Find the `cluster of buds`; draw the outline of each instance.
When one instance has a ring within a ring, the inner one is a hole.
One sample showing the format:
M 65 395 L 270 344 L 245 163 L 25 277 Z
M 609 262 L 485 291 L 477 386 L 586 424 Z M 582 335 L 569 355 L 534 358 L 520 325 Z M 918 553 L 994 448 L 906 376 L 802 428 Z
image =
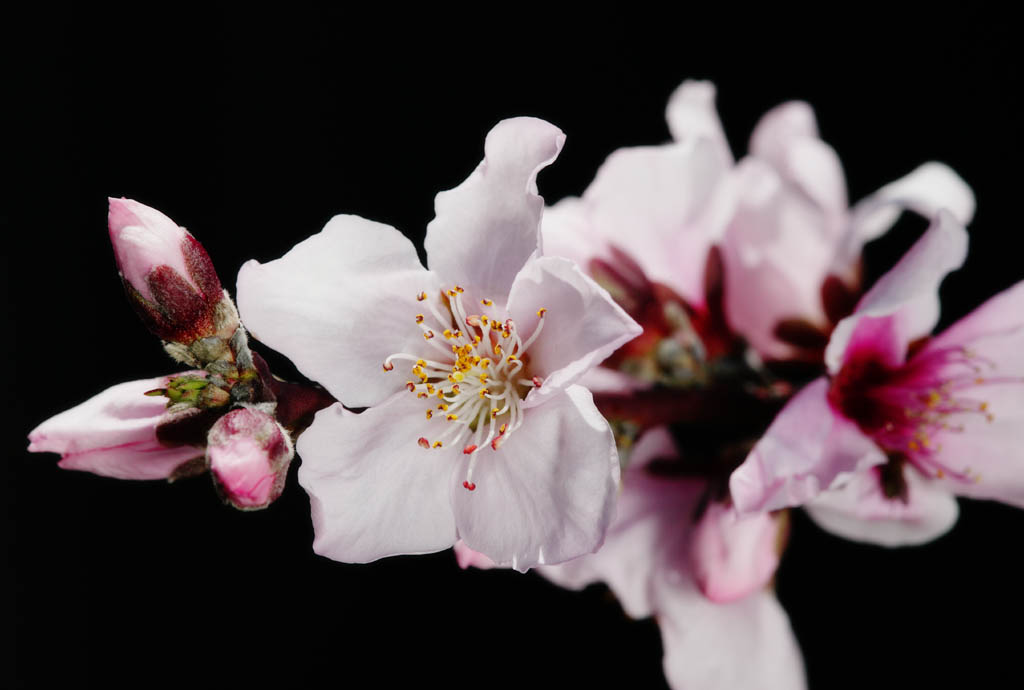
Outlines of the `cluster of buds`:
M 210 471 L 219 494 L 227 503 L 244 510 L 264 508 L 280 495 L 294 451 L 293 437 L 307 426 L 314 412 L 332 401 L 321 389 L 285 383 L 274 378 L 263 360 L 251 351 L 235 305 L 221 284 L 211 260 L 202 246 L 189 232 L 158 211 L 129 199 L 110 199 L 109 232 L 120 276 L 131 304 L 150 331 L 161 338 L 168 355 L 194 369 L 166 377 L 122 383 L 44 422 L 30 434 L 30 451 L 61 453 L 60 466 L 125 479 L 177 479 Z

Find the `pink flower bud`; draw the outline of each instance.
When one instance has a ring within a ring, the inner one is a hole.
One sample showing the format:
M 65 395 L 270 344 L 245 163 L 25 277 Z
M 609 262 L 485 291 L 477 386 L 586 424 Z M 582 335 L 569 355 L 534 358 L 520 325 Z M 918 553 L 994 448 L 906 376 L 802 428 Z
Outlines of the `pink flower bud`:
M 119 271 L 134 308 L 150 330 L 164 340 L 189 344 L 199 338 L 216 334 L 229 337 L 238 323 L 229 317 L 227 324 L 219 323 L 218 307 L 224 298 L 224 293 L 210 258 L 200 243 L 189 233 L 159 211 L 132 200 L 110 198 L 109 203 L 109 232 Z M 233 314 L 234 309 L 222 310 Z
M 717 502 L 711 502 L 693 532 L 690 554 L 694 575 L 701 590 L 709 599 L 718 603 L 725 603 L 738 600 L 766 586 L 773 576 L 779 562 L 780 547 L 785 536 L 785 518 L 766 513 L 741 518 L 729 507 Z
M 108 389 L 77 406 L 58 414 L 41 424 L 29 434 L 30 452 L 53 452 L 61 454 L 60 467 L 122 479 L 150 479 L 173 478 L 179 475 L 186 463 L 204 455 L 201 448 L 179 443 L 172 444 L 158 439 L 157 426 L 200 412 L 194 408 L 173 414 L 167 412 L 167 398 L 146 396 L 147 392 L 167 386 L 171 376 L 122 383 Z
M 263 509 L 281 494 L 293 452 L 293 445 L 287 433 L 272 416 L 254 407 L 234 409 L 219 419 L 211 429 L 208 437 L 207 456 L 214 481 L 224 499 L 240 510 Z

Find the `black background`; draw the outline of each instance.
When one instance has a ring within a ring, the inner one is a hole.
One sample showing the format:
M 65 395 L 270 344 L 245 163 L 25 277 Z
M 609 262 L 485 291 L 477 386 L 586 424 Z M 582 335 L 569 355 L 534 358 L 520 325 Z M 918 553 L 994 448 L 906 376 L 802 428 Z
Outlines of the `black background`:
M 1009 27 L 973 16 L 900 26 L 878 19 L 785 18 L 786 34 L 763 18 L 672 22 L 658 16 L 610 17 L 600 31 L 525 10 L 469 28 L 439 30 L 428 22 L 399 32 L 394 22 L 330 13 L 146 12 L 56 9 L 7 23 L 9 56 L 5 61 L 3 242 L 6 280 L 5 453 L 8 575 L 2 615 L 17 638 L 0 670 L 3 686 L 35 687 L 238 683 L 343 686 L 415 686 L 663 687 L 656 623 L 630 621 L 601 586 L 579 594 L 556 589 L 535 575 L 458 570 L 450 552 L 354 566 L 313 556 L 307 497 L 291 476 L 286 494 L 266 512 L 242 514 L 220 504 L 207 477 L 176 483 L 129 483 L 57 469 L 53 455 L 28 455 L 25 436 L 37 423 L 115 383 L 176 370 L 125 302 L 105 232 L 106 196 L 129 196 L 164 211 L 203 241 L 229 289 L 244 259 L 274 259 L 341 211 L 393 224 L 421 243 L 435 192 L 457 185 L 481 159 L 484 134 L 499 119 L 524 113 L 550 119 L 569 135 L 561 158 L 539 178 L 548 201 L 583 192 L 604 157 L 617 147 L 666 141 L 663 108 L 672 89 L 686 77 L 711 78 L 718 85 L 721 118 L 738 156 L 759 114 L 786 99 L 803 98 L 815 105 L 824 138 L 841 154 L 853 201 L 929 159 L 947 161 L 974 187 L 979 203 L 967 267 L 943 285 L 944 323 L 1024 276 L 1020 255 L 1020 111 L 1012 102 L 1021 82 Z M 811 688 L 942 686 L 956 676 L 974 679 L 978 687 L 1018 683 L 1024 602 L 1024 571 L 1018 561 L 1024 514 L 1003 505 L 963 501 L 960 522 L 951 534 L 926 547 L 893 551 L 841 542 L 798 515 L 776 585 L 804 651 Z M 870 250 L 871 270 L 877 276 L 924 226 L 909 221 Z M 433 18 L 449 28 L 469 18 Z

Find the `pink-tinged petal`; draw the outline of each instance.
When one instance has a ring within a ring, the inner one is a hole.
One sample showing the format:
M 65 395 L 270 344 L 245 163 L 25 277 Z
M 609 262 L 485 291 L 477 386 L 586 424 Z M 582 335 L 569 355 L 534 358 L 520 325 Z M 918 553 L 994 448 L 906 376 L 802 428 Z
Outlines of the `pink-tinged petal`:
M 642 435 L 634 447 L 616 507 L 615 517 L 606 535 L 604 544 L 596 553 L 583 556 L 557 566 L 542 566 L 537 571 L 560 586 L 578 590 L 594 582 L 605 582 L 618 598 L 625 612 L 636 619 L 653 614 L 650 594 L 650 584 L 656 570 L 663 566 L 671 550 L 685 540 L 696 507 L 708 484 L 699 479 L 658 477 L 643 469 L 651 460 L 674 458 L 678 452 L 666 428 L 658 427 Z
M 850 540 L 892 547 L 922 544 L 933 540 L 946 533 L 956 522 L 958 515 L 957 501 L 942 483 L 924 478 L 915 469 L 907 468 L 903 472 L 906 488 L 905 500 L 900 498 L 887 498 L 883 493 L 877 470 L 870 470 L 853 475 L 844 485 L 823 493 L 805 506 L 807 513 L 823 529 Z
M 750 688 L 760 690 L 800 690 L 807 687 L 802 658 L 786 614 L 773 594 L 763 590 L 730 604 L 715 603 L 706 598 L 689 578 L 680 575 L 676 579 L 661 578 L 653 589 L 664 650 L 664 671 L 669 684 L 674 690 L 733 690 Z
M 940 209 L 947 209 L 959 223 L 966 225 L 972 220 L 976 205 L 973 191 L 959 175 L 945 164 L 928 161 L 905 176 L 886 185 L 873 194 L 860 201 L 851 211 L 850 229 L 845 244 L 840 253 L 839 262 L 850 263 L 858 257 L 863 244 L 884 234 L 896 221 L 904 210 L 909 210 L 927 218 L 935 216 Z
M 58 414 L 39 425 L 29 435 L 29 452 L 56 452 L 62 455 L 61 467 L 124 479 L 167 479 L 180 464 L 203 455 L 202 449 L 189 446 L 167 446 L 157 441 L 156 428 L 167 412 L 167 398 L 160 396 L 146 396 L 145 392 L 167 386 L 169 376 L 117 384 L 75 407 Z
M 454 552 L 459 567 L 463 569 L 467 569 L 471 567 L 479 569 L 491 569 L 497 566 L 494 561 L 485 555 L 470 548 L 461 540 L 458 540 L 454 545 Z
M 804 387 L 782 410 L 743 463 L 730 477 L 729 487 L 734 504 L 740 514 L 768 511 L 804 504 L 820 493 L 843 482 L 848 475 L 885 462 L 885 455 L 853 423 L 833 413 L 827 401 L 828 380 L 821 378 Z
M 640 264 L 649 278 L 670 285 L 692 304 L 703 304 L 703 274 L 708 249 L 720 237 L 733 200 L 727 195 L 719 195 L 718 184 L 729 168 L 730 163 L 723 160 L 715 144 L 704 138 L 667 146 L 626 148 L 613 152 L 601 167 L 584 195 L 597 236 L 615 244 Z
M 528 406 L 537 404 L 579 379 L 585 372 L 596 366 L 622 345 L 641 334 L 643 329 L 615 303 L 607 292 L 582 272 L 576 264 L 559 257 L 542 257 L 530 260 L 516 278 L 509 296 L 508 312 L 522 338 L 530 338 L 538 327 L 543 330 L 528 348 L 531 371 L 543 381 L 543 385 L 529 393 Z
M 951 422 L 953 428 L 936 436 L 933 441 L 936 446 L 936 459 L 944 466 L 970 475 L 969 480 L 950 477 L 940 481 L 947 491 L 966 497 L 997 500 L 1024 509 L 1024 443 L 1021 438 L 1024 427 L 1024 387 L 1018 382 L 984 385 L 971 391 L 972 397 L 986 404 L 985 413 L 957 415 Z M 1018 337 L 1017 351 L 1019 356 L 1022 348 Z
M 545 256 L 557 256 L 571 260 L 586 271 L 589 266 L 593 258 L 609 259 L 608 244 L 613 238 L 607 238 L 599 235 L 599 227 L 590 220 L 589 204 L 578 198 L 571 197 L 562 200 L 553 206 L 545 208 L 542 223 L 542 233 L 544 252 Z
M 564 134 L 554 125 L 536 118 L 521 117 L 501 121 L 489 132 L 485 144 L 485 157 L 473 173 L 458 187 L 438 194 L 435 201 L 436 218 L 428 225 L 425 243 L 429 267 L 447 280 L 473 288 L 492 299 L 506 296 L 517 272 L 539 248 L 543 200 L 537 193 L 536 174 L 555 160 L 565 140 Z
M 716 90 L 712 82 L 687 80 L 674 91 L 669 100 L 666 111 L 666 118 L 671 134 L 677 143 L 699 138 L 707 139 L 718 147 L 723 161 L 728 166 L 732 161 L 731 152 L 715 107 Z
M 798 318 L 824 326 L 826 321 L 821 302 L 821 288 L 833 255 L 835 234 L 839 231 L 836 221 L 782 179 L 777 171 L 760 159 L 748 158 L 740 162 L 728 181 L 738 198 L 734 215 L 729 224 L 722 247 L 725 270 L 726 311 L 731 327 L 743 335 L 763 357 L 784 358 L 791 354 L 793 348 L 776 337 L 776 327 L 782 320 Z
M 223 498 L 237 508 L 247 510 L 264 508 L 281 495 L 294 450 L 290 437 L 272 415 L 252 406 L 233 409 L 216 421 L 208 434 L 206 454 L 211 474 Z
M 381 370 L 385 358 L 394 353 L 417 353 L 423 350 L 423 335 L 414 320 L 426 307 L 415 298 L 424 291 L 430 300 L 439 300 L 440 283 L 438 277 L 422 268 L 412 243 L 392 227 L 354 216 L 342 215 L 332 218 L 321 232 L 303 241 L 279 259 L 263 264 L 249 260 L 238 275 L 238 305 L 244 323 L 256 338 L 289 357 L 303 374 L 325 386 L 340 401 L 355 408 L 377 404 L 403 387 L 406 379 L 395 373 Z
M 716 501 L 709 504 L 693 533 L 690 551 L 693 574 L 700 589 L 709 599 L 718 603 L 726 603 L 738 600 L 765 587 L 773 577 L 779 562 L 780 529 L 784 527 L 783 518 L 766 512 L 739 518 L 732 509 L 722 503 Z
M 901 353 L 905 354 L 907 344 L 931 332 L 939 317 L 938 286 L 947 274 L 961 266 L 966 257 L 968 238 L 965 230 L 952 214 L 943 210 L 938 214 L 929 228 L 893 268 L 879 279 L 861 300 L 854 313 L 840 322 L 834 330 L 825 354 L 826 363 L 831 373 L 838 372 L 848 352 L 851 339 L 861 320 L 891 317 Z
M 845 213 L 847 206 L 845 179 L 839 159 L 832 148 L 820 140 L 813 111 L 806 102 L 789 102 L 776 107 L 764 115 L 752 133 L 749 150 L 751 155 L 769 162 L 789 184 L 794 185 L 825 212 L 835 214 Z
M 65 454 L 58 464 L 62 469 L 85 471 L 98 475 L 127 480 L 151 480 L 172 478 L 178 468 L 190 461 L 203 456 L 203 449 L 190 446 L 167 447 L 155 439 L 139 441 L 114 447 L 90 449 Z
M 995 360 L 1000 369 L 999 374 L 1024 375 L 1024 346 L 1020 346 L 1024 338 L 1024 280 L 992 297 L 931 340 L 927 346 L 928 350 L 959 346 L 969 348 L 989 360 Z
M 313 547 L 316 553 L 343 562 L 363 563 L 394 555 L 436 552 L 453 546 L 457 536 L 448 492 L 459 451 L 448 448 L 430 449 L 421 447 L 417 439 L 436 436 L 442 421 L 429 422 L 424 416 L 421 401 L 405 392 L 359 414 L 348 413 L 339 403 L 318 412 L 312 425 L 300 436 L 296 447 L 302 461 L 298 474 L 299 482 L 309 495 L 315 536 Z
M 652 383 L 644 381 L 625 373 L 620 370 L 598 366 L 589 370 L 581 376 L 577 383 L 594 393 L 626 393 L 641 390 L 646 390 L 652 387 Z
M 610 428 L 594 405 L 590 393 L 580 386 L 570 386 L 562 394 L 551 396 L 543 406 L 525 411 L 524 423 L 497 451 L 485 450 L 478 456 L 464 456 L 460 476 L 466 476 L 471 457 L 477 458 L 473 476 L 475 490 L 466 490 L 460 481 L 452 483 L 451 494 L 460 536 L 470 548 L 483 553 L 499 564 L 524 572 L 535 565 L 560 563 L 596 550 L 601 545 L 612 516 L 619 475 L 618 455 Z

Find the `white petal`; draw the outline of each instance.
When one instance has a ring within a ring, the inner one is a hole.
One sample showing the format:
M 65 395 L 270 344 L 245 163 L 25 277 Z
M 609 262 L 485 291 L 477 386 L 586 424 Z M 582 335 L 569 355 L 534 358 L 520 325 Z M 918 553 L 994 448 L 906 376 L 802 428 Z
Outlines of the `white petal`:
M 496 299 L 506 296 L 516 274 L 531 255 L 539 249 L 539 237 L 543 200 L 537 193 L 536 178 L 538 172 L 555 160 L 566 138 L 557 127 L 536 118 L 521 117 L 501 121 L 489 132 L 485 144 L 485 157 L 473 173 L 458 187 L 437 195 L 435 202 L 436 217 L 428 226 L 425 241 L 429 267 L 448 281 L 464 285 Z
M 439 299 L 440 283 L 436 276 L 421 267 L 413 244 L 392 227 L 358 217 L 341 215 L 333 218 L 321 232 L 300 243 L 281 258 L 264 264 L 249 260 L 242 268 L 238 278 L 238 305 L 243 322 L 256 338 L 289 357 L 303 374 L 325 386 L 339 401 L 356 408 L 379 403 L 404 385 L 406 379 L 397 372 L 384 373 L 381 365 L 387 356 L 401 352 L 416 354 L 424 351 L 422 333 L 414 321 L 416 313 L 426 310 L 415 298 L 422 290 L 433 300 Z
M 760 591 L 733 603 L 717 604 L 703 596 L 689 577 L 663 578 L 657 581 L 653 591 L 664 650 L 664 671 L 670 686 L 676 690 L 737 690 L 741 689 L 774 690 L 799 690 L 806 687 L 802 658 L 786 614 L 772 592 Z
M 618 456 L 610 428 L 593 403 L 589 391 L 573 385 L 538 407 L 527 410 L 523 424 L 496 452 L 487 447 L 478 458 L 473 477 L 476 488 L 472 492 L 453 484 L 452 499 L 460 536 L 469 547 L 487 556 L 500 565 L 510 565 L 521 572 L 544 563 L 559 563 L 594 551 L 600 546 L 611 519 L 619 475 Z M 465 456 L 461 475 L 466 473 L 470 456 Z
M 456 448 L 424 449 L 417 443 L 419 437 L 434 438 L 443 430 L 443 420 L 426 421 L 424 403 L 406 391 L 358 415 L 346 411 L 339 403 L 318 412 L 312 426 L 300 436 L 297 446 L 302 462 L 297 478 L 310 497 L 315 536 L 314 552 L 342 562 L 367 562 L 391 555 L 429 553 L 452 547 L 457 538 L 448 491 L 458 464 Z
M 674 91 L 669 100 L 666 111 L 666 119 L 671 133 L 675 141 L 681 142 L 697 138 L 702 138 L 710 141 L 719 148 L 722 160 L 727 164 L 732 162 L 731 152 L 715 107 L 716 90 L 712 82 L 687 80 Z
M 509 296 L 508 311 L 522 338 L 528 338 L 540 324 L 539 309 L 546 309 L 542 331 L 527 351 L 530 357 L 530 370 L 543 380 L 543 385 L 530 393 L 528 405 L 536 405 L 544 398 L 573 383 L 590 369 L 596 366 L 622 345 L 641 334 L 643 330 L 611 298 L 607 292 L 588 277 L 573 262 L 557 257 L 543 257 L 529 261 L 517 277 Z
M 956 522 L 958 515 L 957 501 L 948 488 L 941 483 L 923 478 L 915 469 L 907 468 L 904 473 L 908 491 L 906 503 L 899 499 L 886 498 L 882 492 L 877 473 L 871 470 L 855 474 L 843 486 L 824 492 L 805 506 L 807 512 L 821 528 L 848 539 L 892 547 L 921 544 L 931 541 L 946 533 Z

